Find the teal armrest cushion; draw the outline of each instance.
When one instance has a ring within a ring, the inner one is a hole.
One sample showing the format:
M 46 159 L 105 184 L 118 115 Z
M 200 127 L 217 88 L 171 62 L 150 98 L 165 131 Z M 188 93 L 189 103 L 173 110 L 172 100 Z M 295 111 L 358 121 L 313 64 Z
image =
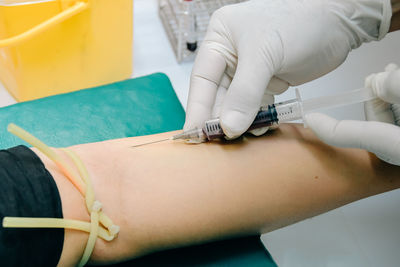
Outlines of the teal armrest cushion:
M 20 139 L 9 134 L 6 129 L 8 124 L 12 122 L 32 133 L 47 144 L 56 147 L 63 147 L 83 143 L 87 143 L 119 138 L 152 134 L 180 129 L 182 129 L 185 117 L 185 113 L 166 75 L 160 73 L 138 78 L 112 84 L 65 94 L 53 96 L 0 108 L 0 148 L 8 148 L 23 143 Z

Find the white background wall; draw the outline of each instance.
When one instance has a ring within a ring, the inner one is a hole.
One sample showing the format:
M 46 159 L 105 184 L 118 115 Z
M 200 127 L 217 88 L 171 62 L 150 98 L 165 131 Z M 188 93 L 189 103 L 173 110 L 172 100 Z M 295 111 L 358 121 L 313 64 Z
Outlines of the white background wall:
M 280 267 L 293 266 L 302 266 L 307 267 L 318 266 L 347 266 L 351 267 L 360 266 L 400 266 L 400 190 L 398 190 L 360 201 L 330 212 L 265 235 L 261 238 Z M 156 72 L 164 72 L 169 76 L 181 102 L 186 107 L 189 79 L 192 63 L 177 64 L 172 50 L 157 15 L 157 0 L 135 0 L 135 14 L 134 77 Z M 352 52 L 345 63 L 333 72 L 313 82 L 300 86 L 301 92 L 304 99 L 362 87 L 364 77 L 371 73 L 381 71 L 387 63 L 393 62 L 400 64 L 400 31 L 388 35 L 383 41 L 366 44 Z M 361 104 L 354 106 L 325 112 L 339 119 L 363 119 L 363 112 Z M 0 107 L 15 103 L 5 89 L 0 85 Z M 294 97 L 293 91 L 289 91 L 276 98 L 282 100 Z

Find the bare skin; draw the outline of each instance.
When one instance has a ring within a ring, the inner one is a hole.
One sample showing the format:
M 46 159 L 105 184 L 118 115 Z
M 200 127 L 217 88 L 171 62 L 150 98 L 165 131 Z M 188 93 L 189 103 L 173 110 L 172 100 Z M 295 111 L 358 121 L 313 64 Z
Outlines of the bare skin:
M 114 140 L 98 143 L 79 145 L 71 148 L 82 158 L 92 177 L 97 197 L 103 204 L 104 210 L 122 228 L 118 238 L 110 243 L 98 239 L 91 261 L 100 264 L 122 261 L 167 248 L 176 247 L 230 237 L 267 232 L 325 212 L 354 201 L 400 187 L 400 168 L 386 164 L 364 150 L 334 148 L 320 142 L 310 131 L 295 125 L 283 125 L 278 130 L 259 138 L 248 137 L 232 143 L 219 143 L 213 142 L 197 145 L 189 145 L 182 142 L 170 141 L 131 149 L 133 145 L 169 137 L 172 133 Z M 35 150 L 55 179 L 61 195 L 64 217 L 89 221 L 82 196 L 47 158 Z M 77 231 L 65 230 L 64 247 L 59 266 L 74 266 L 82 255 L 88 235 Z

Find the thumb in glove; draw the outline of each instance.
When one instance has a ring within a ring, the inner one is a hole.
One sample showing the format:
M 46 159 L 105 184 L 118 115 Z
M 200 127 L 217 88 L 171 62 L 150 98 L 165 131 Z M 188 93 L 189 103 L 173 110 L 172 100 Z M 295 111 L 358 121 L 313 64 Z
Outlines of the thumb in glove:
M 368 122 L 364 121 L 345 120 L 339 121 L 326 115 L 318 113 L 313 113 L 305 116 L 306 123 L 321 140 L 326 143 L 333 146 L 364 149 L 375 154 L 381 159 L 391 164 L 400 166 L 400 127 L 387 123 L 372 121 Z
M 379 98 L 365 103 L 365 113 L 368 121 L 353 121 L 349 120 L 339 121 L 325 115 L 317 113 L 306 115 L 305 120 L 308 125 L 321 140 L 328 144 L 335 146 L 357 148 L 364 149 L 373 153 L 382 160 L 395 165 L 400 165 L 400 101 L 400 70 L 395 64 L 391 64 L 386 67 L 385 72 L 370 75 L 366 79 L 365 86 L 371 88 Z

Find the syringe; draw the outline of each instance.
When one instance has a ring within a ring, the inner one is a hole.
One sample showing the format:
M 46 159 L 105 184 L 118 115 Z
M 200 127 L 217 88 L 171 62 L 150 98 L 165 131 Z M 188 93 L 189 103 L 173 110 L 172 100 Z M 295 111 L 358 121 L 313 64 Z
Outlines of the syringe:
M 371 100 L 377 97 L 371 89 L 367 88 L 363 88 L 331 96 L 320 97 L 302 101 L 298 89 L 296 89 L 296 98 L 288 101 L 262 107 L 248 130 L 247 131 L 264 127 L 268 127 L 282 123 L 302 119 L 304 120 L 304 114 L 311 111 L 322 108 L 330 108 L 359 103 Z M 224 133 L 220 125 L 220 119 L 213 119 L 205 122 L 203 129 L 197 128 L 176 135 L 171 138 L 173 140 L 183 139 L 193 143 L 199 143 L 224 137 Z

